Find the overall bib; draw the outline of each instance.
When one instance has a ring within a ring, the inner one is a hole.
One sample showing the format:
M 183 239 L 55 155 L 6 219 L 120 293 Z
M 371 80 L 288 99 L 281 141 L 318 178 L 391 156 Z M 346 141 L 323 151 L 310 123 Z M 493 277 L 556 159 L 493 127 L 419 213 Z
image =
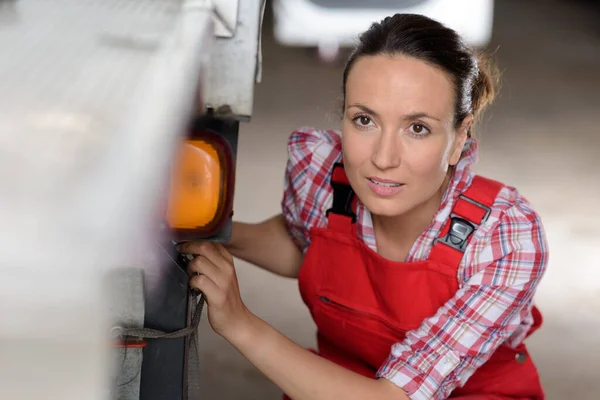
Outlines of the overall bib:
M 458 267 L 471 234 L 488 217 L 490 208 L 502 187 L 500 183 L 477 176 L 464 194 L 459 197 L 448 221 L 444 224 L 427 260 L 418 262 L 395 262 L 385 259 L 357 238 L 354 209 L 354 194 L 348 182 L 342 164 L 336 164 L 332 176 L 334 193 L 333 206 L 327 213 L 328 224 L 326 228 L 314 228 L 310 230 L 311 240 L 298 278 L 301 295 L 317 325 L 318 355 L 362 375 L 372 378 L 387 359 L 393 344 L 403 341 L 407 332 L 418 328 L 425 319 L 434 315 L 440 307 L 453 297 L 459 288 Z M 537 370 L 523 344 L 514 349 L 502 344 L 488 361 L 473 374 L 462 388 L 458 388 L 451 394 L 451 398 L 464 396 L 483 399 L 507 398 L 516 399 L 543 400 L 544 396 Z M 542 322 L 539 310 L 533 308 L 534 323 L 528 334 L 538 329 Z

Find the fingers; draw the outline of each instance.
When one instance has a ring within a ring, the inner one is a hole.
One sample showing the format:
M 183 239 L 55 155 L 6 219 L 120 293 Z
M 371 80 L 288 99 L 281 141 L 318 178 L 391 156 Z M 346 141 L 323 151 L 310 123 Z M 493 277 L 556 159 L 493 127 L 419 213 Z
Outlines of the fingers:
M 233 265 L 233 261 L 234 262 L 232 254 L 221 244 L 215 244 L 215 247 L 224 259 Z
M 183 244 L 177 249 L 184 254 L 194 254 L 198 255 L 188 263 L 188 273 L 191 275 L 189 284 L 193 286 L 193 282 L 198 280 L 193 274 L 206 275 L 217 287 L 224 291 L 228 290 L 233 286 L 237 286 L 237 279 L 233 263 L 233 258 L 229 252 L 221 245 L 209 242 L 196 241 Z
M 204 241 L 190 241 L 178 246 L 178 252 L 185 254 L 200 255 L 204 256 L 213 262 L 218 265 L 221 259 L 226 261 L 231 264 L 233 263 L 233 256 L 220 244 Z
M 188 254 L 201 255 L 222 269 L 233 269 L 233 257 L 222 245 L 210 242 L 195 241 L 193 242 L 188 242 L 178 247 L 178 251 L 184 254 Z
M 190 241 L 179 244 L 177 247 L 177 249 L 180 253 L 184 254 L 188 254 L 197 255 L 201 254 L 201 250 L 203 246 L 206 242 L 200 241 Z
M 215 305 L 220 304 L 223 300 L 225 296 L 224 291 L 219 288 L 217 284 L 213 281 L 206 275 L 194 275 L 190 280 L 190 286 L 202 292 L 210 305 Z
M 204 256 L 198 256 L 188 264 L 188 272 L 191 278 L 195 275 L 205 275 L 219 287 L 224 288 L 227 283 L 227 277 L 220 268 Z

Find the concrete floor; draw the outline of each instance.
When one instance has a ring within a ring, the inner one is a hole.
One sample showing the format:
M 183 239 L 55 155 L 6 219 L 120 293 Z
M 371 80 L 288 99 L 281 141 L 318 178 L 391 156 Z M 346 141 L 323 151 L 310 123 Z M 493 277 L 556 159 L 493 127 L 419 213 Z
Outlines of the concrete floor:
M 482 149 L 478 171 L 518 187 L 534 204 L 543 217 L 551 248 L 551 260 L 549 270 L 537 296 L 537 302 L 545 316 L 545 327 L 529 340 L 550 400 L 569 398 L 581 400 L 600 398 L 600 264 L 600 217 L 594 208 L 600 201 L 600 132 L 600 19 L 597 10 L 585 8 L 593 2 L 499 0 L 497 4 L 495 33 L 490 49 L 497 49 L 497 58 L 504 73 L 502 94 L 480 129 Z M 336 102 L 339 96 L 341 67 L 320 65 L 306 50 L 281 47 L 273 42 L 267 18 L 264 35 L 264 81 L 257 87 L 255 114 L 252 122 L 243 126 L 240 141 L 235 209 L 237 218 L 244 221 L 258 221 L 279 212 L 288 134 L 299 126 L 337 127 Z M 313 346 L 315 327 L 300 299 L 295 281 L 275 277 L 238 260 L 237 266 L 243 297 L 251 310 L 303 346 Z M 201 327 L 203 379 L 207 399 L 231 400 L 236 399 L 257 400 L 280 399 L 280 391 L 257 371 L 234 349 L 213 333 L 205 321 Z

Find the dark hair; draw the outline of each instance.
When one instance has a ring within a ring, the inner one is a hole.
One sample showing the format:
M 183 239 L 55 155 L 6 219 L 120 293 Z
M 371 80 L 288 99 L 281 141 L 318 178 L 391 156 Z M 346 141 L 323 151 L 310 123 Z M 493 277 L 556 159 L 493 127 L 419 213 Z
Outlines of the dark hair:
M 345 107 L 346 84 L 350 70 L 358 58 L 383 54 L 392 55 L 401 54 L 418 59 L 440 68 L 450 75 L 454 83 L 456 96 L 454 120 L 455 128 L 459 126 L 467 115 L 472 112 L 474 119 L 478 119 L 484 110 L 493 100 L 496 94 L 497 70 L 490 60 L 481 55 L 476 55 L 455 31 L 446 27 L 440 23 L 422 15 L 412 14 L 396 14 L 378 23 L 372 24 L 370 28 L 360 36 L 359 42 L 347 62 L 343 75 L 343 94 Z

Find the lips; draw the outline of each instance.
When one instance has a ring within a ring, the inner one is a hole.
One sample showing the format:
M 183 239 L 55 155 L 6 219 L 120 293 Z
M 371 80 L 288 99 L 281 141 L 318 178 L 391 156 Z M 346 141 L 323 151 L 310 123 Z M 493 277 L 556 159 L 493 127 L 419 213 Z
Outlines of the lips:
M 381 186 L 390 187 L 396 187 L 401 185 L 401 183 L 395 181 L 373 177 L 366 178 L 373 183 Z
M 378 178 L 379 177 L 368 177 L 367 180 L 368 185 L 373 192 L 377 195 L 383 197 L 387 197 L 395 195 L 399 193 L 403 189 L 404 185 L 402 183 L 390 180 Z

